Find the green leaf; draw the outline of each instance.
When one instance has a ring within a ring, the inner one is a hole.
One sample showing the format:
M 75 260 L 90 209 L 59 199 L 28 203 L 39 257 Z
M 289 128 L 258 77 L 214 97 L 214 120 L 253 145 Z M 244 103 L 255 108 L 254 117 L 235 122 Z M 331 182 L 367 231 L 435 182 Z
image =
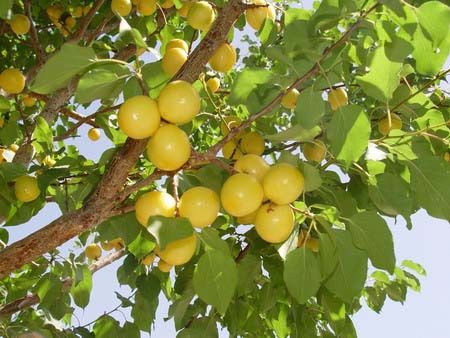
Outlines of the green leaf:
M 344 161 L 347 167 L 351 165 L 351 163 L 358 160 L 367 148 L 371 129 L 370 122 L 362 107 L 355 105 L 350 105 L 342 108 L 335 112 L 330 123 L 329 122 L 327 135 L 331 145 L 331 152 L 335 155 L 338 160 Z
M 317 292 L 321 284 L 321 272 L 318 257 L 310 250 L 303 246 L 295 250 L 288 254 L 284 267 L 284 272 L 283 277 L 289 292 L 301 305 L 307 302 L 309 298 L 313 297 Z
M 232 255 L 229 248 L 226 242 L 220 238 L 219 232 L 215 229 L 210 227 L 205 227 L 202 231 L 199 235 L 199 236 L 201 240 L 204 244 L 205 246 L 205 250 L 218 250 L 228 255 Z
M 199 261 L 195 270 L 193 279 L 195 291 L 202 300 L 211 305 L 220 313 L 224 315 L 234 295 L 237 284 L 238 275 L 236 265 L 231 256 L 225 254 L 221 251 L 213 250 L 209 250 L 203 254 Z
M 95 333 L 95 337 L 98 338 L 120 338 L 120 328 L 119 323 L 115 319 L 110 316 L 103 316 L 96 321 L 93 328 L 93 332 Z
M 30 90 L 40 94 L 49 94 L 61 88 L 65 87 L 74 76 L 81 73 L 94 63 L 96 62 L 96 56 L 94 50 L 90 47 L 81 47 L 76 44 L 67 43 L 62 46 L 60 50 L 49 59 L 40 70 L 32 84 Z
M 295 111 L 297 123 L 307 129 L 312 128 L 318 124 L 325 112 L 325 103 L 322 97 L 321 91 L 314 91 L 313 87 L 310 87 L 301 92 L 298 98 L 298 103 L 296 106 Z
M 26 175 L 27 171 L 25 167 L 24 166 L 20 164 L 4 162 L 5 163 L 0 164 L 0 176 L 7 182 L 8 182 L 12 181 L 21 176 Z
M 9 100 L 6 97 L 0 96 L 0 112 L 5 112 L 10 110 L 11 109 L 11 105 Z
M 238 272 L 237 295 L 241 296 L 252 291 L 257 280 L 261 275 L 261 261 L 256 255 L 247 254 L 237 265 Z
M 322 184 L 322 179 L 321 179 L 319 170 L 315 167 L 307 163 L 303 162 L 302 161 L 300 168 L 300 169 L 303 174 L 305 181 L 304 191 L 307 192 L 313 191 L 318 189 Z
M 0 3 L 0 18 L 4 19 L 8 19 L 10 18 L 12 14 L 11 9 L 14 2 L 14 0 L 2 0 Z
M 54 304 L 60 295 L 62 291 L 62 283 L 60 279 L 56 274 L 48 273 L 40 278 L 39 282 L 35 285 L 34 291 L 38 296 L 40 300 L 40 307 L 47 308 Z
M 374 51 L 369 64 L 369 72 L 362 76 L 357 76 L 357 81 L 366 93 L 368 95 L 380 101 L 385 102 L 391 99 L 395 90 L 398 86 L 400 81 L 400 73 L 402 66 L 402 62 L 395 62 L 389 59 L 386 55 L 385 46 L 380 46 Z
M 359 295 L 365 283 L 367 275 L 367 254 L 353 245 L 351 234 L 347 231 L 337 230 L 333 229 L 332 232 L 336 242 L 336 247 L 337 265 L 333 273 L 325 283 L 326 288 L 343 300 L 349 303 L 353 300 L 353 298 Z
M 425 157 L 423 158 L 407 162 L 409 168 L 411 172 L 411 185 L 412 189 L 415 193 L 414 197 L 419 205 L 425 209 L 431 216 L 448 220 L 450 219 L 450 163 L 438 157 Z
M 92 275 L 89 268 L 85 265 L 75 267 L 72 278 L 73 283 L 70 292 L 73 297 L 75 304 L 82 308 L 84 308 L 89 304 L 90 294 L 92 287 Z
M 137 326 L 133 323 L 126 321 L 121 331 L 121 335 L 122 337 L 131 338 L 140 338 L 141 336 L 140 332 Z
M 393 240 L 391 232 L 384 219 L 375 212 L 371 211 L 366 211 L 353 215 L 350 219 L 348 225 L 353 238 L 354 244 L 359 248 L 366 251 L 374 267 L 386 270 L 392 274 L 394 272 L 395 264 L 395 256 Z
M 404 260 L 401 265 L 404 267 L 414 271 L 421 275 L 426 276 L 426 272 L 424 268 L 421 265 L 410 260 Z
M 267 135 L 266 138 L 270 141 L 278 142 L 289 141 L 298 141 L 302 142 L 311 141 L 317 136 L 321 133 L 321 127 L 317 126 L 310 129 L 306 129 L 300 125 L 296 125 L 273 135 Z
M 47 149 L 51 150 L 52 149 L 53 139 L 53 134 L 51 129 L 45 119 L 39 116 L 36 119 L 36 125 L 35 129 L 33 133 L 33 138 L 36 141 L 47 145 Z
M 425 32 L 429 34 L 433 43 L 434 48 L 438 47 L 444 40 L 450 38 L 450 28 L 449 24 L 450 20 L 450 8 L 442 2 L 438 1 L 429 1 L 422 4 L 416 11 L 419 23 L 422 28 Z
M 323 280 L 333 273 L 338 263 L 338 257 L 337 253 L 336 245 L 333 238 L 329 234 L 318 232 L 319 240 L 319 248 L 320 264 Z M 330 234 L 333 235 L 333 233 Z
M 158 62 L 148 63 L 141 68 L 143 78 L 150 90 L 150 96 L 155 99 L 159 95 L 160 91 L 164 88 L 164 86 L 171 77 L 166 74 L 163 70 L 161 65 L 161 61 L 156 61 Z
M 135 296 L 135 303 L 131 311 L 131 315 L 134 320 L 135 325 L 142 331 L 151 332 L 151 326 L 154 321 L 157 307 L 158 307 L 158 296 L 161 290 L 159 281 L 157 277 L 151 274 L 146 276 L 144 275 L 139 276 L 136 282 L 138 290 Z
M 245 104 L 249 96 L 259 85 L 267 83 L 273 78 L 273 74 L 269 70 L 263 69 L 246 69 L 238 74 L 236 78 L 233 83 L 230 94 L 229 99 L 229 103 L 232 105 Z
M 202 317 L 192 321 L 190 327 L 184 329 L 177 334 L 176 338 L 195 338 L 199 337 L 212 338 L 218 338 L 218 334 L 216 320 L 212 317 Z
M 149 218 L 147 230 L 154 236 L 160 249 L 164 249 L 168 243 L 177 240 L 191 236 L 193 232 L 193 229 L 191 224 L 187 218 L 178 217 L 176 218 L 171 218 L 160 216 L 154 216 Z

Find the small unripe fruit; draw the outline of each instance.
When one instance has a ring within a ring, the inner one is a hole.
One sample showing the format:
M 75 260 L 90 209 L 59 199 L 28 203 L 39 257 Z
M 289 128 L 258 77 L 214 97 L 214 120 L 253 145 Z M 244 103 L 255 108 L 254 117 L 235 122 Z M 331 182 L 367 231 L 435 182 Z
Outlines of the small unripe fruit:
M 123 17 L 124 17 L 130 14 L 132 8 L 132 4 L 130 0 L 112 0 L 111 5 L 111 10 L 116 13 Z
M 85 248 L 85 254 L 87 258 L 92 260 L 96 260 L 101 257 L 101 247 L 94 243 L 89 245 Z
M 143 258 L 141 262 L 143 265 L 148 266 L 152 265 L 156 257 L 157 256 L 153 253 L 152 253 L 148 255 Z
M 178 48 L 183 49 L 187 54 L 189 50 L 189 47 L 185 40 L 179 39 L 173 39 L 169 41 L 166 46 L 166 51 L 173 48 Z
M 221 191 L 221 201 L 224 208 L 230 215 L 238 217 L 247 215 L 253 212 L 259 208 L 264 198 L 264 193 L 261 185 L 257 179 L 251 175 L 238 173 L 238 174 L 233 175 L 226 180 Z
M 10 22 L 10 26 L 13 32 L 18 35 L 23 35 L 28 33 L 30 29 L 31 24 L 30 21 L 27 16 L 20 14 L 15 14 Z
M 101 134 L 99 129 L 97 128 L 90 128 L 88 132 L 88 138 L 92 141 L 96 141 L 100 139 Z
M 31 107 L 35 105 L 37 100 L 33 97 L 28 95 L 25 95 L 23 98 L 23 103 L 25 107 Z
M 162 251 L 157 246 L 155 249 L 156 254 L 164 261 L 169 264 L 174 265 L 181 265 L 186 263 L 192 258 L 195 253 L 197 244 L 197 238 L 194 232 L 191 236 L 170 242 L 166 246 Z
M 4 89 L 8 94 L 18 94 L 22 92 L 25 86 L 25 76 L 21 72 L 21 71 L 15 68 L 9 68 L 0 73 L 0 87 Z
M 270 168 L 270 167 L 263 158 L 257 155 L 253 154 L 247 154 L 238 159 L 234 165 L 234 167 L 238 172 L 248 174 L 253 176 L 262 182 L 263 178 L 266 174 Z
M 143 139 L 152 136 L 160 126 L 160 115 L 157 103 L 149 97 L 140 95 L 142 96 L 135 96 L 125 101 L 121 106 L 118 113 L 118 121 L 120 129 L 128 136 L 134 139 Z
M 65 26 L 70 32 L 75 27 L 76 23 L 76 19 L 71 16 L 70 16 L 66 18 L 64 22 L 65 22 Z
M 78 18 L 82 16 L 83 14 L 83 7 L 79 6 L 75 8 L 74 8 L 72 12 L 72 16 L 75 18 Z
M 184 49 L 178 48 L 172 48 L 167 50 L 162 59 L 162 67 L 164 72 L 170 76 L 174 76 L 181 68 L 186 61 L 188 56 Z
M 245 12 L 246 21 L 255 30 L 259 31 L 263 24 L 266 19 L 274 21 L 275 19 L 275 11 L 273 6 L 269 5 L 266 7 L 260 7 L 247 9 Z M 266 1 L 262 0 L 254 0 L 250 3 L 257 5 L 267 5 Z
M 155 216 L 174 217 L 175 213 L 176 203 L 175 199 L 169 194 L 165 192 L 157 191 L 153 191 L 142 194 L 137 200 L 135 204 L 135 213 L 136 217 L 140 224 L 146 226 L 148 225 L 148 221 L 151 216 Z
M 207 85 L 207 86 L 212 93 L 215 93 L 220 87 L 220 80 L 218 78 L 215 77 L 208 79 L 206 83 Z
M 293 230 L 295 224 L 294 221 L 294 215 L 289 205 L 278 205 L 270 203 L 262 205 L 257 212 L 254 222 L 256 231 L 261 238 L 267 242 L 272 243 L 281 243 L 287 239 Z
M 220 201 L 218 195 L 212 190 L 205 187 L 199 187 L 195 187 L 188 190 L 181 196 L 179 203 L 179 215 L 182 217 L 188 218 L 191 223 L 194 227 L 202 228 L 207 226 L 214 222 L 217 217 L 220 210 Z
M 332 110 L 335 111 L 341 107 L 342 107 L 348 104 L 348 100 L 347 93 L 343 87 L 340 87 L 335 89 L 331 89 L 328 94 L 328 101 L 330 104 Z
M 205 1 L 200 1 L 198 2 L 194 2 L 189 10 L 187 18 L 187 23 L 195 29 L 203 31 L 208 31 L 215 19 L 215 15 L 212 5 Z
M 255 131 L 252 131 L 247 133 L 242 137 L 240 145 L 243 152 L 243 153 L 248 154 L 262 155 L 265 149 L 265 144 L 264 140 L 259 133 Z
M 314 161 L 318 163 L 320 163 L 325 159 L 326 155 L 326 148 L 325 144 L 321 141 L 320 140 L 316 140 L 311 143 L 305 143 L 303 146 L 303 153 L 305 157 L 308 161 Z
M 162 260 L 161 259 L 158 263 L 158 268 L 161 272 L 168 273 L 172 269 L 173 265 L 169 264 L 166 262 Z
M 281 163 L 272 166 L 263 178 L 263 187 L 265 196 L 274 203 L 281 205 L 292 203 L 298 198 L 303 191 L 304 187 L 304 178 L 301 172 L 295 167 L 287 163 Z
M 102 241 L 104 242 L 100 242 L 102 243 L 100 244 L 103 250 L 108 251 L 112 250 L 114 248 L 113 244 L 109 241 Z
M 158 98 L 158 105 L 161 116 L 167 121 L 180 125 L 190 122 L 198 113 L 200 111 L 201 103 L 200 97 L 197 91 L 190 83 L 181 80 L 177 80 L 166 85 L 161 92 Z M 172 49 L 174 50 L 179 48 Z
M 188 137 L 183 130 L 173 125 L 168 124 L 159 128 L 155 134 L 151 138 L 147 146 L 146 152 L 149 159 L 156 167 L 162 170 L 172 171 L 181 168 L 188 160 L 191 153 L 191 146 Z
M 15 194 L 17 199 L 22 202 L 30 202 L 36 199 L 40 195 L 40 191 L 37 180 L 36 178 L 29 176 L 20 176 L 15 182 Z
M 385 117 L 378 121 L 378 129 L 379 131 L 383 136 L 388 135 L 391 130 L 396 129 L 401 129 L 402 127 L 402 122 L 401 117 L 394 113 L 391 113 L 391 123 L 389 126 L 389 120 L 388 116 Z
M 139 0 L 137 4 L 137 9 L 138 13 L 144 16 L 149 16 L 156 12 L 157 7 L 156 0 Z
M 450 152 L 448 151 L 444 153 L 444 160 L 448 162 L 450 162 Z
M 238 147 L 237 143 L 232 140 L 228 142 L 223 145 L 222 150 L 223 157 L 229 159 L 236 160 L 242 157 L 242 153 L 239 146 Z
M 114 249 L 118 251 L 125 247 L 125 245 L 123 239 L 119 237 L 112 240 L 110 242 Z
M 234 47 L 227 43 L 223 43 L 214 53 L 212 57 L 210 58 L 209 63 L 212 69 L 218 72 L 226 73 L 231 70 L 236 62 L 237 56 Z
M 299 95 L 300 94 L 298 90 L 294 88 L 290 90 L 282 97 L 281 104 L 284 108 L 290 109 L 294 109 L 296 106 Z

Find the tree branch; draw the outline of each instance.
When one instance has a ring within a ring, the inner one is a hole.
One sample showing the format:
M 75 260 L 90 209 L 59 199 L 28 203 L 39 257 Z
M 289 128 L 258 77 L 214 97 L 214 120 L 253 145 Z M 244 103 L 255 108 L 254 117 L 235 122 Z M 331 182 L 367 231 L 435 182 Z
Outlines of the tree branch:
M 37 31 L 32 18 L 31 9 L 31 0 L 25 0 L 24 5 L 25 13 L 29 20 L 31 24 L 30 27 L 30 34 L 32 47 L 36 54 L 37 60 L 38 60 L 38 64 L 43 64 L 45 61 L 45 53 L 39 41 Z
M 95 15 L 103 4 L 105 0 L 96 0 L 91 8 L 84 18 L 82 20 L 78 29 L 77 30 L 68 41 L 69 42 L 77 42 L 81 40 L 84 36 L 88 27 L 92 20 Z

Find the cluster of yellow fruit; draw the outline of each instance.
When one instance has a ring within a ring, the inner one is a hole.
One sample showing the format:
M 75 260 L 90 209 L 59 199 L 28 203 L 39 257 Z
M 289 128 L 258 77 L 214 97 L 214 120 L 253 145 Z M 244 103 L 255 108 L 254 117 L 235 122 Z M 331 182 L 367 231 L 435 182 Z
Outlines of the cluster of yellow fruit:
M 265 0 L 254 0 L 250 3 L 256 7 L 254 8 L 250 8 L 246 10 L 245 15 L 247 23 L 254 29 L 258 32 L 266 19 L 268 20 L 275 21 L 276 16 L 274 7 L 266 2 Z
M 10 68 L 5 70 L 0 73 L 0 87 L 8 94 L 20 94 L 24 90 L 25 86 L 26 78 L 19 69 L 14 68 Z
M 64 37 L 67 37 L 73 30 L 76 25 L 76 18 L 81 17 L 87 14 L 91 8 L 91 6 L 82 6 L 76 7 L 71 9 L 70 13 L 64 11 L 62 7 L 58 5 L 54 5 L 56 6 L 51 6 L 47 7 L 46 11 L 48 16 L 54 25 L 60 30 Z
M 85 255 L 88 259 L 94 260 L 98 260 L 101 257 L 102 253 L 102 249 L 106 251 L 110 251 L 114 249 L 118 251 L 119 250 L 121 250 L 125 246 L 124 242 L 122 238 L 117 238 L 110 241 L 107 241 L 101 242 L 101 248 L 98 244 L 94 243 L 90 244 L 86 247 L 84 251 Z

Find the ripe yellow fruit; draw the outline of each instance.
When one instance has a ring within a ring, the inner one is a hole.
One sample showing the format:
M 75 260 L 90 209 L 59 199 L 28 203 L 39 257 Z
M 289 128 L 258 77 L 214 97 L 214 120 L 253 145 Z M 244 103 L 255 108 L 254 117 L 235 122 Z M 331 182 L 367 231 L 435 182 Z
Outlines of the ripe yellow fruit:
M 67 28 L 70 32 L 75 27 L 76 23 L 76 19 L 74 17 L 70 16 L 66 18 L 64 22 L 65 24 L 65 28 Z
M 112 240 L 110 242 L 113 248 L 118 251 L 125 247 L 125 244 L 122 238 L 119 237 Z
M 88 132 L 88 138 L 92 141 L 96 141 L 100 139 L 101 134 L 99 129 L 97 128 L 90 128 Z
M 85 249 L 85 254 L 88 259 L 96 260 L 101 257 L 101 249 L 99 245 L 92 243 L 94 244 L 89 244 Z
M 152 138 L 150 140 L 147 146 L 147 155 L 150 160 L 158 169 L 170 171 L 178 169 L 184 165 L 189 159 L 191 152 L 191 146 L 187 135 L 179 128 L 173 125 L 168 124 L 159 128 Z
M 197 115 L 200 110 L 201 102 L 200 97 L 197 91 L 190 83 L 180 80 L 171 82 L 163 88 L 158 98 L 158 105 L 161 116 L 167 121 L 172 123 L 181 125 L 189 122 Z M 175 48 L 170 50 L 179 50 L 181 49 Z
M 134 139 L 143 139 L 152 136 L 160 126 L 160 115 L 157 103 L 149 97 L 140 95 L 142 96 L 135 96 L 125 101 L 121 106 L 118 113 L 118 121 L 120 129 L 128 136 Z
M 186 263 L 192 258 L 195 253 L 197 244 L 197 238 L 194 232 L 191 236 L 174 241 L 167 244 L 165 248 L 161 251 L 158 246 L 155 249 L 156 254 L 164 261 L 169 264 L 174 265 L 181 265 Z
M 215 93 L 220 87 L 220 80 L 218 78 L 214 77 L 209 79 L 208 79 L 206 83 L 207 86 L 212 93 Z
M 325 145 L 322 141 L 318 140 L 316 140 L 311 143 L 305 143 L 303 146 L 303 153 L 305 157 L 308 161 L 314 161 L 318 163 L 320 163 L 325 159 L 327 150 Z
M 348 99 L 346 90 L 342 87 L 340 87 L 335 89 L 331 89 L 328 94 L 328 101 L 330 105 L 332 110 L 335 111 L 341 107 L 342 107 L 348 104 Z
M 166 9 L 170 8 L 174 6 L 174 4 L 172 0 L 163 0 L 162 4 L 161 2 L 161 7 L 165 9 Z
M 127 16 L 131 11 L 132 7 L 132 4 L 130 0 L 112 0 L 111 5 L 111 10 L 116 13 L 123 17 Z
M 272 203 L 268 203 L 261 206 L 257 212 L 254 222 L 256 231 L 261 238 L 267 242 L 272 243 L 279 243 L 285 241 L 289 236 L 293 230 L 295 224 L 294 221 L 294 215 L 289 205 L 277 205 Z
M 188 56 L 184 49 L 178 48 L 172 48 L 167 50 L 162 59 L 162 67 L 164 72 L 170 76 L 174 76 L 181 68 L 186 61 Z
M 253 154 L 247 154 L 238 159 L 234 165 L 234 167 L 238 172 L 248 174 L 253 176 L 262 182 L 263 178 L 270 168 L 270 167 L 263 158 L 257 155 Z
M 20 176 L 15 182 L 15 195 L 18 200 L 22 202 L 29 202 L 34 200 L 40 195 L 40 191 L 36 177 L 26 176 Z
M 450 162 L 450 152 L 448 151 L 444 153 L 444 160 L 447 160 L 445 161 Z
M 304 187 L 304 178 L 301 172 L 295 167 L 287 163 L 278 163 L 280 164 L 273 165 L 266 174 L 263 179 L 263 187 L 265 196 L 274 203 L 282 205 L 291 203 L 297 199 L 303 191 Z
M 220 201 L 218 195 L 212 190 L 205 187 L 199 187 L 195 187 L 188 190 L 181 196 L 179 203 L 179 215 L 182 217 L 188 218 L 191 223 L 194 227 L 201 228 L 208 226 L 216 219 L 220 210 Z
M 162 260 L 159 260 L 158 264 L 158 268 L 161 272 L 168 273 L 172 269 L 173 265 L 169 264 L 166 262 Z
M 205 1 L 200 1 L 198 2 L 194 2 L 191 6 L 188 13 L 187 18 L 187 23 L 195 29 L 203 31 L 208 31 L 215 19 L 215 15 L 212 5 Z
M 173 39 L 169 41 L 166 46 L 166 51 L 173 48 L 178 48 L 183 49 L 187 54 L 189 50 L 189 47 L 187 43 L 187 42 L 181 39 Z
M 245 11 L 246 20 L 249 25 L 258 32 L 266 19 L 275 20 L 275 11 L 273 6 L 269 5 L 266 7 L 250 8 Z M 254 0 L 250 3 L 257 5 L 267 5 L 266 1 L 262 0 Z
M 223 145 L 222 150 L 223 157 L 229 159 L 236 160 L 242 157 L 242 152 L 238 146 L 237 143 L 232 140 L 228 142 Z
M 193 4 L 193 1 L 188 1 L 183 4 L 183 5 L 178 11 L 178 13 L 181 17 L 186 18 L 188 15 L 189 11 Z
M 4 156 L 3 155 L 4 151 L 5 150 L 0 148 L 0 165 L 4 160 Z
M 253 176 L 246 174 L 240 173 L 233 175 L 226 180 L 221 191 L 221 201 L 224 208 L 230 215 L 237 217 L 248 215 L 258 209 L 263 201 L 264 195 L 263 189 L 259 181 Z
M 79 7 L 74 8 L 72 12 L 72 16 L 75 18 L 79 18 L 79 17 L 83 16 L 83 7 L 81 6 L 77 6 Z
M 401 117 L 394 113 L 391 113 L 391 125 L 389 125 L 389 120 L 388 116 L 387 116 L 383 118 L 378 121 L 378 128 L 379 132 L 383 135 L 388 135 L 391 130 L 396 129 L 401 129 L 402 127 L 402 122 Z
M 301 230 L 300 231 L 298 235 L 297 246 L 298 247 L 300 247 L 304 245 L 307 239 L 308 238 L 310 237 L 304 229 L 303 229 Z
M 109 251 L 113 249 L 114 248 L 113 244 L 109 241 L 104 241 L 100 243 L 102 249 L 106 251 Z
M 18 148 L 19 150 L 19 145 L 15 144 L 12 144 L 8 147 L 11 151 L 16 152 L 17 152 Z
M 62 14 L 62 8 L 59 6 L 49 6 L 48 8 L 47 6 L 46 12 L 50 19 L 54 22 L 58 22 L 58 21 Z
M 241 140 L 240 146 L 244 154 L 249 154 L 262 155 L 265 149 L 265 144 L 264 140 L 259 133 L 255 131 L 252 131 L 245 134 L 244 135 Z
M 229 134 L 230 130 L 237 127 L 242 123 L 241 119 L 236 116 L 227 116 L 223 119 L 226 121 L 222 121 L 220 127 L 222 134 L 225 136 Z M 243 132 L 241 132 L 235 137 L 239 138 L 242 136 Z
M 5 121 L 1 116 L 0 119 L 0 127 L 1 129 L 4 125 L 5 123 Z
M 87 5 L 83 7 L 83 16 L 87 15 L 91 9 L 91 5 Z
M 35 105 L 37 100 L 37 99 L 31 96 L 27 95 L 26 94 L 23 98 L 23 103 L 25 107 L 31 107 Z
M 176 203 L 175 199 L 169 194 L 165 192 L 157 191 L 153 191 L 142 194 L 137 200 L 135 204 L 135 213 L 136 217 L 140 224 L 146 226 L 148 225 L 148 221 L 151 216 L 155 216 L 174 217 L 175 213 Z
M 284 108 L 290 109 L 294 109 L 296 106 L 299 95 L 300 94 L 298 90 L 294 88 L 290 90 L 282 97 L 281 104 Z
M 237 57 L 236 52 L 234 47 L 227 43 L 223 43 L 222 45 L 218 47 L 209 61 L 209 64 L 214 71 L 225 73 L 232 69 L 236 61 Z
M 253 224 L 257 213 L 257 210 L 247 215 L 239 217 L 237 217 L 237 222 L 244 225 Z
M 31 25 L 29 20 L 28 17 L 22 14 L 15 14 L 11 20 L 10 22 L 10 26 L 13 32 L 18 35 L 23 35 L 28 33 Z
M 153 253 L 152 253 L 148 255 L 143 258 L 141 262 L 143 265 L 148 266 L 152 265 L 156 257 L 157 256 Z
M 156 0 L 139 0 L 137 3 L 137 9 L 138 13 L 144 16 L 149 16 L 156 12 L 157 7 Z
M 42 165 L 43 164 L 48 167 L 53 167 L 56 163 L 56 162 L 51 155 L 46 155 L 42 161 Z
M 0 73 L 0 87 L 4 89 L 7 93 L 12 94 L 18 94 L 22 92 L 25 86 L 25 76 L 21 72 L 21 71 L 15 68 L 9 68 Z

